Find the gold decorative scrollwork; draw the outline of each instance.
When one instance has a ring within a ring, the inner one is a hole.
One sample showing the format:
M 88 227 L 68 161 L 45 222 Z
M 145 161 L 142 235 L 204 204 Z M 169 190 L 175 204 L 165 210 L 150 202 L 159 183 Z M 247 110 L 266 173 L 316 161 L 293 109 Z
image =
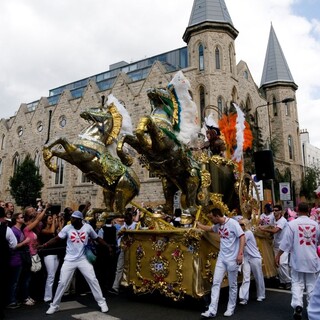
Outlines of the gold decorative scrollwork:
M 204 169 L 202 170 L 201 171 L 201 187 L 204 188 L 208 188 L 211 184 L 211 176 L 209 171 L 205 169 Z
M 228 207 L 222 200 L 223 195 L 222 194 L 214 193 L 210 193 L 210 196 L 209 196 L 213 206 L 220 209 L 222 213 L 228 216 L 231 216 L 231 214 Z
M 210 283 L 213 281 L 213 272 L 212 261 L 217 259 L 218 255 L 218 253 L 210 252 L 207 257 L 205 264 L 205 276 Z
M 169 268 L 168 270 L 169 264 L 168 260 L 160 255 L 161 256 L 156 256 L 152 258 L 151 257 L 150 266 L 150 270 L 157 282 L 158 281 L 164 281 L 164 279 L 169 273 Z

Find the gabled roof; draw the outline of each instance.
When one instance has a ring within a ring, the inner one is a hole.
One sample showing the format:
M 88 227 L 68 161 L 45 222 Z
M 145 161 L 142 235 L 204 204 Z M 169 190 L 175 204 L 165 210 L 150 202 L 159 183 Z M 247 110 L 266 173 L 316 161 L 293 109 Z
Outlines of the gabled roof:
M 212 22 L 222 22 L 231 24 L 233 27 L 233 24 L 227 8 L 224 0 L 194 0 L 193 6 L 189 22 L 188 27 L 207 21 Z
M 285 82 L 294 83 L 294 81 L 282 50 L 274 30 L 272 24 L 271 26 L 267 49 L 261 81 L 261 86 L 277 82 Z

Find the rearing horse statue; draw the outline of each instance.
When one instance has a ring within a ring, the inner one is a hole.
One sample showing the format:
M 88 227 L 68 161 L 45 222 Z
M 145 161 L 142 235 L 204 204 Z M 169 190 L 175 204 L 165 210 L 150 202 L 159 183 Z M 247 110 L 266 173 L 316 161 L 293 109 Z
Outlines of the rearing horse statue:
M 118 153 L 123 162 L 131 161 L 130 157 L 126 154 L 121 154 L 121 150 L 124 143 L 128 143 L 141 155 L 140 160 L 151 172 L 161 177 L 165 199 L 164 212 L 172 213 L 174 197 L 175 193 L 180 189 L 184 200 L 184 207 L 190 208 L 192 212 L 196 210 L 196 202 L 197 192 L 201 182 L 200 171 L 199 165 L 195 162 L 189 149 L 183 139 L 183 135 L 180 129 L 180 104 L 177 98 L 175 87 L 169 85 L 168 89 L 159 89 L 155 88 L 151 89 L 147 92 L 152 107 L 152 111 L 150 115 L 141 118 L 134 135 L 127 135 L 123 136 L 118 145 Z M 174 79 L 183 85 L 186 80 L 181 72 L 176 75 Z M 185 129 L 191 129 L 195 132 L 199 131 L 199 126 L 190 123 L 185 125 Z M 189 116 L 194 119 L 197 112 L 191 112 Z M 188 117 L 188 111 L 184 110 L 181 114 Z
M 43 156 L 46 166 L 52 171 L 57 172 L 57 166 L 50 160 L 54 157 L 60 158 L 79 168 L 89 179 L 103 188 L 106 210 L 108 212 L 124 213 L 126 205 L 139 193 L 140 187 L 140 182 L 134 171 L 129 167 L 123 164 L 116 153 L 116 140 L 119 134 L 126 132 L 130 132 L 131 120 L 125 108 L 111 95 L 109 95 L 106 109 L 103 105 L 101 108 L 90 108 L 79 115 L 90 124 L 84 131 L 79 134 L 77 139 L 73 142 L 69 142 L 66 138 L 61 137 L 47 144 L 43 148 Z

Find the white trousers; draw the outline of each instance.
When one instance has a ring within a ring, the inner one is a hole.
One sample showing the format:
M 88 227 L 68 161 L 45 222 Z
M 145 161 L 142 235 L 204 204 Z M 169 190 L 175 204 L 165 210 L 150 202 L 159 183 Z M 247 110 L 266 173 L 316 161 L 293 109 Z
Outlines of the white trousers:
M 229 298 L 228 303 L 227 310 L 233 313 L 236 305 L 237 297 L 237 285 L 238 267 L 236 261 L 232 262 L 225 262 L 218 258 L 215 268 L 213 282 L 211 290 L 211 302 L 208 309 L 211 313 L 216 314 L 217 312 L 220 293 L 221 284 L 223 280 L 226 271 L 228 275 L 229 289 Z
M 52 300 L 52 291 L 56 273 L 57 270 L 59 265 L 59 260 L 57 255 L 48 255 L 44 257 L 44 261 L 47 273 L 47 277 L 45 286 L 44 301 L 48 301 Z
M 53 307 L 59 306 L 62 297 L 71 280 L 74 273 L 77 268 L 81 272 L 88 284 L 94 297 L 100 307 L 102 305 L 105 303 L 105 299 L 102 294 L 102 292 L 94 271 L 92 264 L 91 265 L 85 257 L 81 259 L 73 262 L 68 261 L 64 261 L 61 269 L 59 282 L 58 285 L 55 296 L 51 305 Z
M 262 259 L 260 258 L 252 258 L 244 257 L 244 262 L 242 266 L 243 279 L 242 284 L 239 290 L 239 296 L 240 300 L 243 300 L 247 302 L 249 299 L 249 294 L 251 275 L 251 271 L 253 275 L 255 280 L 256 285 L 257 297 L 258 298 L 264 299 L 265 297 L 265 285 L 264 278 L 262 270 Z
M 316 281 L 318 277 L 319 273 L 306 273 L 295 271 L 293 268 L 291 271 L 292 283 L 291 290 L 292 296 L 291 305 L 294 309 L 298 306 L 304 307 L 303 306 L 303 297 L 304 289 L 306 292 L 306 297 L 307 303 L 309 303 L 310 297 L 315 285 Z
M 124 252 L 121 248 L 121 250 L 118 257 L 116 270 L 115 279 L 112 288 L 117 291 L 119 291 L 120 285 L 122 279 L 124 268 Z
M 309 320 L 317 320 L 319 319 L 320 311 L 320 277 L 318 276 L 317 280 L 310 298 L 310 301 L 308 307 L 308 316 Z
M 289 263 L 289 253 L 285 252 L 284 251 L 280 258 L 278 270 L 278 274 L 279 278 L 281 284 L 290 283 L 291 283 L 291 279 Z M 277 256 L 279 249 L 278 248 L 274 248 L 274 256 Z

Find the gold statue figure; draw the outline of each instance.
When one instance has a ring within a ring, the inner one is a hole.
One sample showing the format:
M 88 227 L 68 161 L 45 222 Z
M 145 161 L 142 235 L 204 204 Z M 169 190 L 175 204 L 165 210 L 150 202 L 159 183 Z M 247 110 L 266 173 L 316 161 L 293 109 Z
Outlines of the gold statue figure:
M 80 169 L 89 179 L 103 188 L 106 208 L 105 212 L 119 213 L 123 214 L 126 206 L 139 192 L 140 186 L 140 182 L 133 169 L 123 164 L 117 155 L 116 150 L 116 138 L 124 131 L 128 131 L 124 124 L 130 128 L 131 120 L 125 108 L 121 104 L 111 94 L 108 98 L 107 107 L 102 106 L 98 108 L 90 108 L 79 115 L 90 124 L 84 131 L 80 133 L 75 141 L 71 142 L 64 137 L 59 138 L 47 144 L 43 148 L 43 156 L 45 163 L 50 170 L 55 172 L 57 169 L 56 165 L 50 160 L 54 157 L 58 157 L 66 161 Z

